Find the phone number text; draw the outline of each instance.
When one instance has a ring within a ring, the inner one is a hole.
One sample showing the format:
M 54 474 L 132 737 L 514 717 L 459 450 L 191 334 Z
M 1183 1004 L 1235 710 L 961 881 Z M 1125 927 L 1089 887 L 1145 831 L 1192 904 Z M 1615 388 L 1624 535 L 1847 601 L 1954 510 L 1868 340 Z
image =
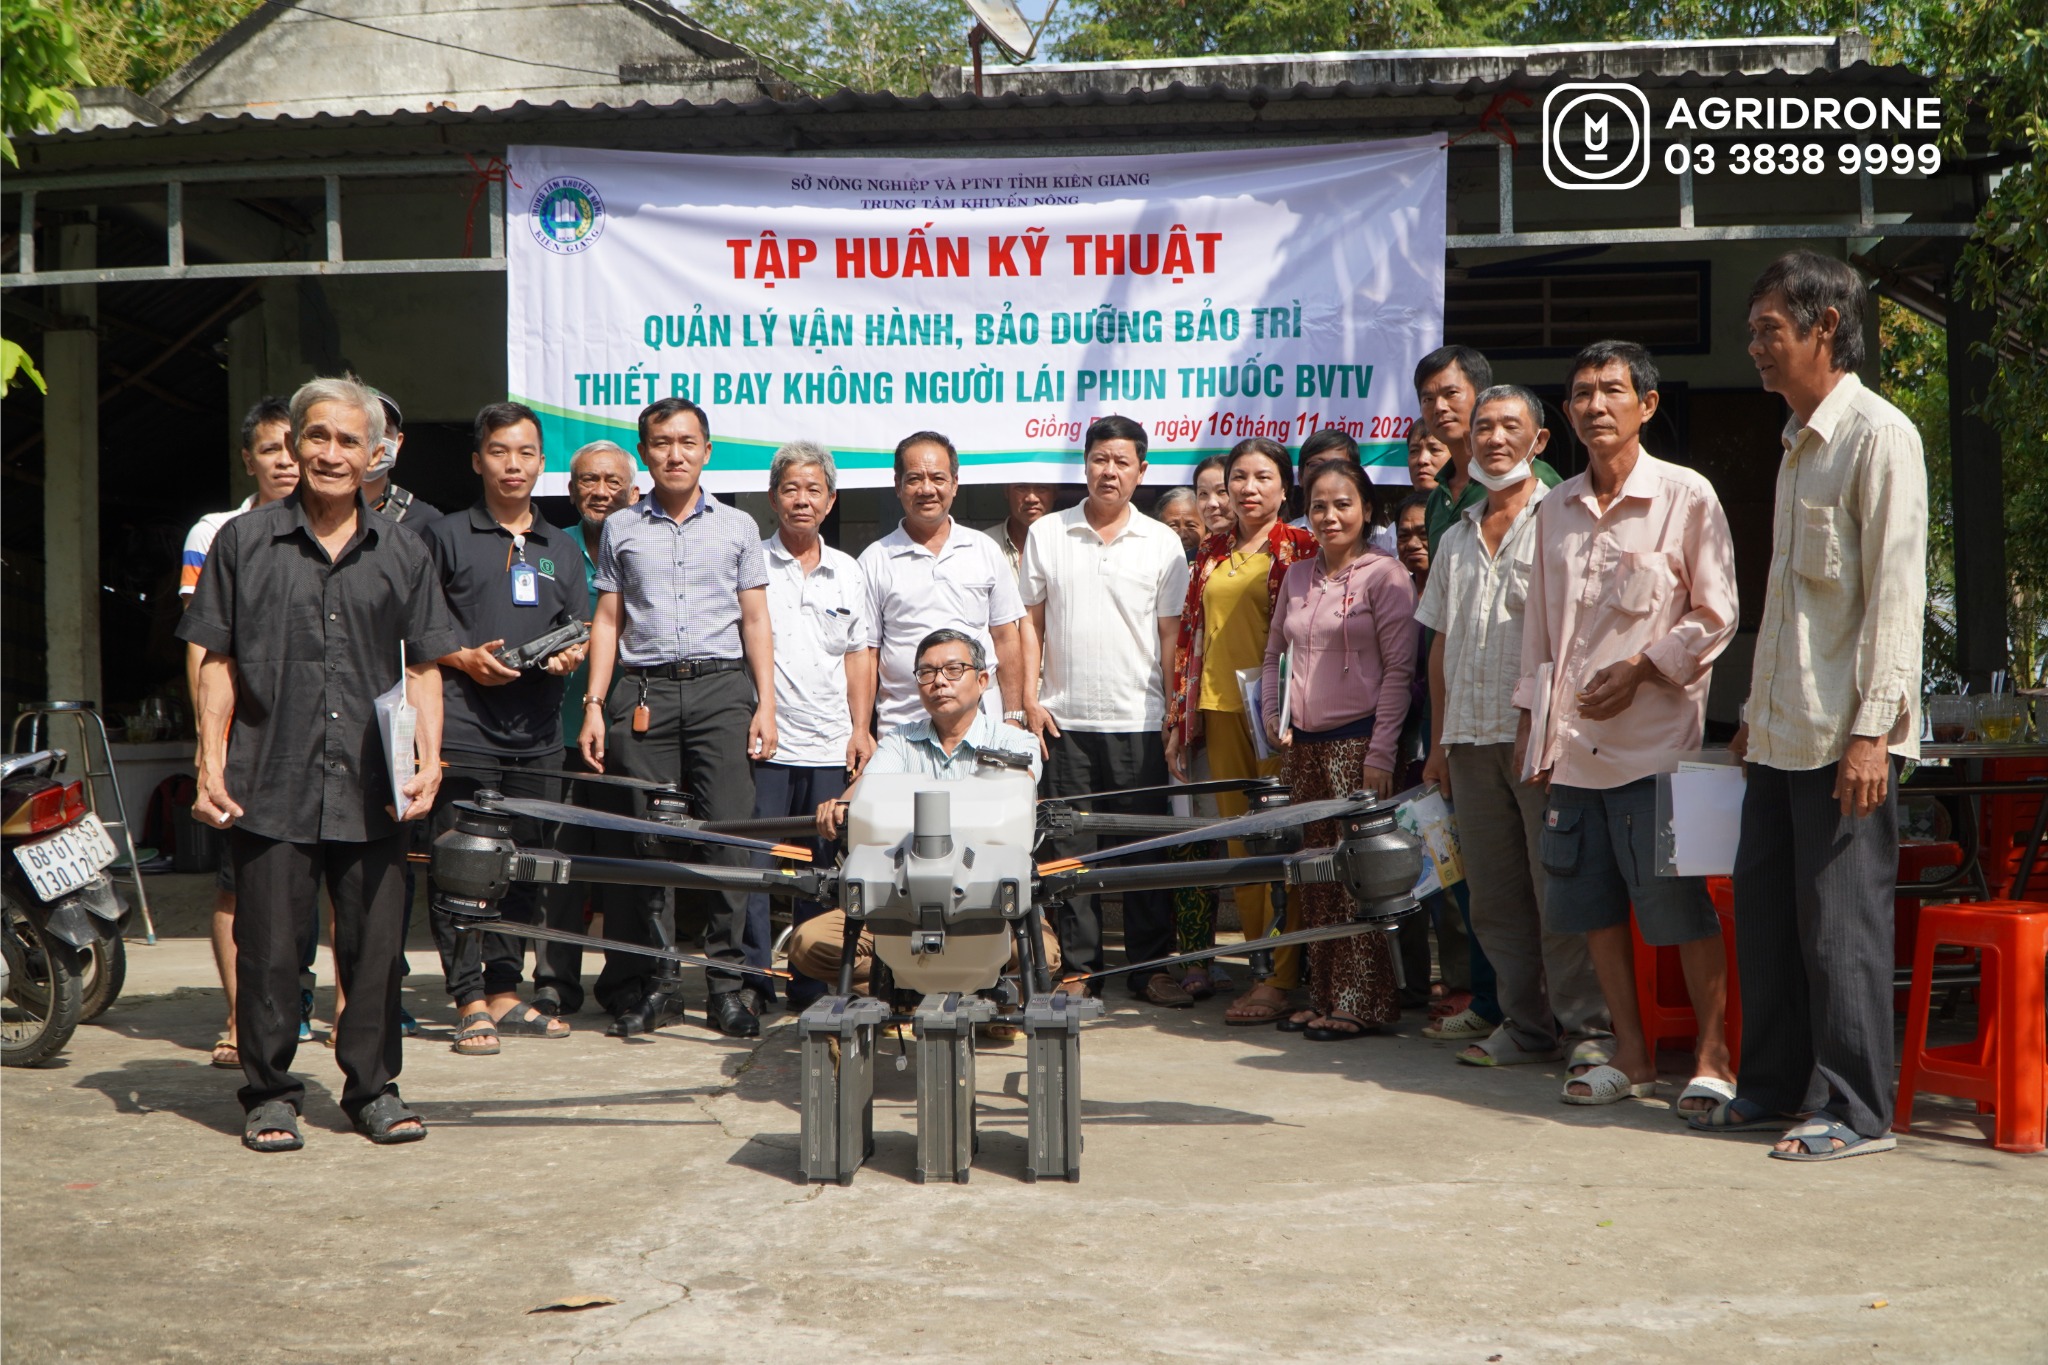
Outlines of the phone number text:
M 1672 175 L 1724 173 L 1738 175 L 1820 175 L 1832 167 L 1843 174 L 1934 175 L 1942 165 L 1941 149 L 1937 144 L 1840 143 L 1830 149 L 1822 143 L 1766 142 L 1698 143 L 1675 142 L 1667 144 L 1663 156 L 1665 170 Z

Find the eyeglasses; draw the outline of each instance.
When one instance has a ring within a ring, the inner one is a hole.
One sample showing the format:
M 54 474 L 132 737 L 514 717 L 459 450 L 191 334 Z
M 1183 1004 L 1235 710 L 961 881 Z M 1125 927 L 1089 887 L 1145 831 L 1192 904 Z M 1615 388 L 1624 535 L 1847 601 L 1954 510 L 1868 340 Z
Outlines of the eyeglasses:
M 956 682 L 962 679 L 970 672 L 975 671 L 972 664 L 960 661 L 952 661 L 940 666 L 927 665 L 919 666 L 914 670 L 914 676 L 919 686 L 929 686 L 942 675 L 947 681 Z

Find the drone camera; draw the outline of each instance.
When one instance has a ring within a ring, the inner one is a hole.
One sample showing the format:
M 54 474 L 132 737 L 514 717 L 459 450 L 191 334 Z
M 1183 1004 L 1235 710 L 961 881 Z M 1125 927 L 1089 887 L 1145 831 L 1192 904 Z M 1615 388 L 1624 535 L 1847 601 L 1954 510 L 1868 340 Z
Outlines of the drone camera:
M 942 930 L 915 930 L 910 936 L 911 953 L 915 956 L 923 956 L 944 953 L 946 936 Z

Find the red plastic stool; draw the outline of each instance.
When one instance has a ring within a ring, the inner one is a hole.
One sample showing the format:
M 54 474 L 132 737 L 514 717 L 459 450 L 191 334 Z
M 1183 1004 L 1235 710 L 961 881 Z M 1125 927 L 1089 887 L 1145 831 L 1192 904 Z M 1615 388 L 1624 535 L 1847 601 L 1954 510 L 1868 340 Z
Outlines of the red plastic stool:
M 2048 910 L 2033 902 L 1991 901 L 1922 907 L 1894 1130 L 1908 1132 L 1915 1093 L 1924 1090 L 1977 1101 L 1980 1113 L 1987 1104 L 1994 1115 L 1994 1147 L 2010 1152 L 2039 1152 L 2048 1146 L 2048 1005 Z M 1969 1043 L 1938 1048 L 1926 1046 L 1932 973 L 1938 945 L 1960 945 L 1982 951 L 1978 1035 Z
M 1961 845 L 1951 841 L 1900 844 L 1898 882 L 1901 887 L 1943 881 L 1964 863 Z M 1909 967 L 1913 964 L 1922 896 L 1901 891 L 1895 898 L 1895 966 Z M 1894 992 L 1894 1010 L 1903 1014 L 1910 1006 L 1910 993 L 1907 988 Z M 1968 960 L 1971 952 L 1966 949 L 1950 949 L 1944 960 Z
M 1647 1045 L 1653 1056 L 1663 1040 L 1695 1041 L 1698 1027 L 1676 946 L 1652 948 L 1643 941 L 1632 917 L 1630 926 L 1639 1014 Z M 1707 878 L 1707 888 L 1719 918 L 1727 961 L 1726 1041 L 1732 1056 L 1740 1058 L 1741 1018 L 1739 975 L 1736 964 L 1731 881 L 1726 877 Z

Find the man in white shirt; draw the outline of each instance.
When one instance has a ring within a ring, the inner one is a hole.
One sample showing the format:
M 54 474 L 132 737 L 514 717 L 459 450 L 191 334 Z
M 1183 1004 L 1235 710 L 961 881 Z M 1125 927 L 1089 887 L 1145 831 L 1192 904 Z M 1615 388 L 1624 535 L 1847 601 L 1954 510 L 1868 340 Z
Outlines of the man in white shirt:
M 767 600 L 776 643 L 774 655 L 778 747 L 772 761 L 755 763 L 755 818 L 812 815 L 820 804 L 839 797 L 875 750 L 869 723 L 875 689 L 874 656 L 866 647 L 866 588 L 855 559 L 821 541 L 820 528 L 836 502 L 836 465 L 829 450 L 807 440 L 785 444 L 771 460 L 769 497 L 779 528 L 762 542 L 768 575 Z M 773 940 L 768 895 L 761 893 L 748 897 L 745 954 L 749 966 L 769 966 Z M 790 1006 L 799 1010 L 824 991 L 824 983 L 800 976 L 789 984 Z M 822 905 L 805 899 L 794 907 L 794 923 L 799 926 L 825 911 Z M 772 1000 L 770 978 L 754 977 L 748 987 Z
M 1173 659 L 1190 572 L 1179 535 L 1130 504 L 1147 468 L 1148 436 L 1140 423 L 1112 415 L 1091 423 L 1083 445 L 1087 496 L 1080 505 L 1039 519 L 1028 535 L 1023 562 L 1023 595 L 1033 634 L 1043 643 L 1044 677 L 1027 682 L 1029 722 L 1047 749 L 1045 792 L 1053 797 L 1166 785 L 1168 778 L 1163 745 L 1167 663 Z M 1176 943 L 1169 891 L 1146 891 L 1123 896 L 1125 949 L 1133 963 L 1172 955 Z M 1077 974 L 1102 970 L 1101 924 L 1094 896 L 1060 905 L 1056 918 L 1065 960 Z M 1131 982 L 1134 991 L 1159 1005 L 1186 1007 L 1193 998 L 1166 972 Z M 1170 806 L 1163 794 L 1101 805 L 1102 810 L 1166 815 Z M 1095 847 L 1095 840 L 1064 840 L 1053 856 L 1072 856 Z
M 1751 289 L 1748 348 L 1764 388 L 1790 403 L 1775 494 L 1772 556 L 1743 722 L 1729 748 L 1748 765 L 1733 883 L 1737 958 L 1744 1014 L 1736 1098 L 1690 1121 L 1703 1130 L 1787 1128 L 1770 1155 L 1793 1161 L 1824 1161 L 1890 1149 L 1894 1099 L 1893 918 L 1898 852 L 1896 785 L 1900 760 L 1917 759 L 1926 572 L 1927 490 L 1921 438 L 1901 411 L 1862 386 L 1864 281 L 1840 261 L 1800 249 L 1771 264 Z
M 957 523 L 950 515 L 958 487 L 958 455 L 950 439 L 929 430 L 906 437 L 895 451 L 895 489 L 905 514 L 898 527 L 870 545 L 858 559 L 867 591 L 867 644 L 878 669 L 877 733 L 913 722 L 924 714 L 913 675 L 917 647 L 934 629 L 953 628 L 972 634 L 995 659 L 1000 701 L 992 688 L 982 704 L 1012 726 L 1025 726 L 1025 651 L 1021 622 L 1025 615 L 1014 574 L 989 535 Z
M 270 395 L 253 404 L 243 418 L 241 456 L 246 473 L 256 482 L 255 491 L 235 509 L 206 514 L 190 529 L 182 550 L 179 593 L 181 607 L 189 605 L 214 542 L 223 526 L 241 514 L 284 497 L 297 487 L 301 471 L 290 445 L 290 411 L 283 399 Z M 237 897 L 231 861 L 224 857 L 219 864 L 210 935 L 227 1005 L 227 1030 L 213 1047 L 212 1064 L 225 1070 L 240 1067 L 235 1024 L 236 960 L 233 925 Z M 197 712 L 199 666 L 206 652 L 201 646 L 187 644 L 187 682 Z M 302 1008 L 302 1039 L 310 1038 L 309 1008 Z

